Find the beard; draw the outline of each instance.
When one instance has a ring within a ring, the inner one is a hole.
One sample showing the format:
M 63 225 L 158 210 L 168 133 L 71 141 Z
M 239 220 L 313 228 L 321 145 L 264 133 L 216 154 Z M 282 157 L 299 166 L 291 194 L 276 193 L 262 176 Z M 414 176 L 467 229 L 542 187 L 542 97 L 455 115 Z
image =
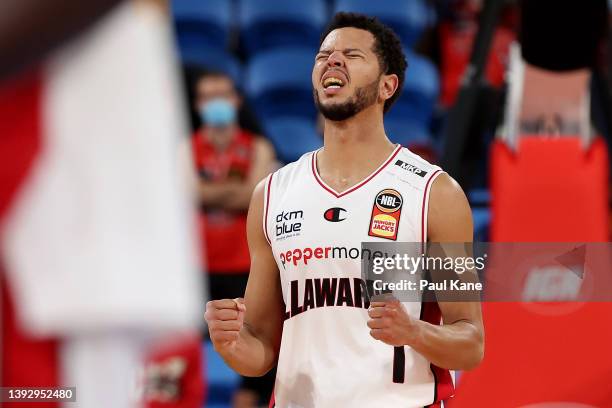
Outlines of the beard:
M 320 113 L 327 119 L 334 121 L 343 121 L 352 117 L 366 108 L 372 105 L 377 101 L 378 93 L 378 87 L 379 79 L 378 79 L 363 87 L 357 88 L 353 95 L 348 100 L 343 103 L 334 103 L 327 105 L 323 105 L 319 99 L 319 95 L 316 89 L 313 92 L 315 105 Z

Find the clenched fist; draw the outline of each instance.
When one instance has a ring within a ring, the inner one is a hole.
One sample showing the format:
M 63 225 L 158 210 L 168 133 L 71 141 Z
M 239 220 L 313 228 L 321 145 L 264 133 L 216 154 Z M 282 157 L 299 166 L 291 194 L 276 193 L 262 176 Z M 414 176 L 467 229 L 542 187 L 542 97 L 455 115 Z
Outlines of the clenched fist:
M 367 325 L 370 329 L 370 334 L 373 338 L 390 345 L 397 346 L 410 345 L 419 334 L 419 321 L 410 316 L 402 304 L 397 299 L 383 301 L 375 301 L 371 303 L 368 312 L 369 318 Z
M 242 298 L 231 299 L 215 300 L 207 302 L 205 315 L 204 316 L 208 326 L 210 337 L 216 350 L 219 352 L 233 348 L 238 338 L 243 325 L 246 306 Z

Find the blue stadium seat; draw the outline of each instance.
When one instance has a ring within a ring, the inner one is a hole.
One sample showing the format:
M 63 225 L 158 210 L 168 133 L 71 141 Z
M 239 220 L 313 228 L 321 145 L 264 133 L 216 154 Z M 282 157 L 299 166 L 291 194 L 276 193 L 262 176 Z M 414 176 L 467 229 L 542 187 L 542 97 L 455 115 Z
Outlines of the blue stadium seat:
M 191 48 L 201 46 L 213 47 L 225 49 L 228 43 L 232 22 L 233 7 L 231 1 L 225 0 L 172 0 L 172 11 L 176 27 L 178 43 L 181 48 Z
M 433 11 L 427 6 L 423 0 L 337 0 L 334 11 L 356 12 L 378 17 L 383 22 L 392 28 L 400 38 L 404 47 L 412 48 L 419 38 L 426 27 L 432 22 Z
M 315 150 L 322 146 L 323 139 L 317 132 L 313 121 L 300 118 L 288 117 L 283 118 L 277 118 L 266 122 L 265 125 L 267 135 L 274 145 L 278 156 L 280 160 L 286 163 L 297 160 L 300 156 L 307 152 Z
M 232 369 L 227 366 L 219 354 L 214 349 L 210 341 L 205 341 L 203 345 L 204 347 L 203 353 L 205 361 L 206 373 L 208 385 L 208 394 L 207 407 L 218 406 L 229 406 L 230 404 L 232 395 L 238 386 L 241 378 Z
M 401 144 L 404 146 L 418 145 L 423 146 L 430 146 L 433 144 L 431 135 L 428 127 L 421 123 L 409 120 L 395 119 L 385 119 L 384 122 L 385 131 L 388 137 L 392 142 Z
M 327 17 L 327 6 L 324 0 L 240 0 L 239 18 L 241 33 L 241 40 L 247 54 L 252 55 L 258 52 L 278 47 L 300 46 L 309 48 L 313 51 L 317 49 L 319 37 Z
M 184 65 L 201 67 L 207 69 L 224 72 L 230 75 L 237 87 L 241 87 L 243 82 L 242 79 L 242 68 L 239 61 L 232 55 L 222 50 L 201 46 L 199 47 L 184 47 L 180 49 L 181 59 Z
M 471 189 L 467 194 L 472 210 L 474 229 L 474 240 L 485 242 L 489 240 L 489 232 L 491 220 L 490 206 L 491 202 L 491 195 L 488 189 L 477 188 L 479 189 Z
M 473 189 L 469 191 L 468 196 L 469 201 L 472 206 L 489 206 L 491 201 L 491 195 L 489 190 L 485 189 Z
M 386 116 L 390 119 L 395 119 L 410 120 L 430 126 L 433 114 L 439 95 L 439 79 L 437 69 L 433 63 L 423 56 L 407 51 L 406 52 L 408 63 L 408 67 L 402 93 L 390 110 Z
M 284 48 L 265 52 L 255 55 L 247 68 L 245 89 L 254 106 L 256 111 L 264 121 L 272 117 L 285 116 L 300 116 L 314 120 L 316 116 L 316 110 L 313 102 L 312 91 L 311 74 L 315 53 L 311 51 L 297 48 Z
M 489 234 L 491 219 L 491 214 L 489 208 L 473 208 L 472 212 L 474 228 L 474 240 L 484 242 L 488 241 L 490 234 Z

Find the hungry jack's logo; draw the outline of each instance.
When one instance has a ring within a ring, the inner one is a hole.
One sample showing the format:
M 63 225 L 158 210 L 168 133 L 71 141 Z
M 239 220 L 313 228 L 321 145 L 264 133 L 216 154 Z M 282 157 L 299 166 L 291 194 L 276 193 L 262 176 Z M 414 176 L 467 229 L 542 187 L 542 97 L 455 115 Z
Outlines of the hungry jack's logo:
M 369 236 L 378 237 L 391 240 L 397 240 L 398 231 L 403 201 L 401 194 L 397 191 L 393 189 L 386 189 L 379 192 L 376 196 L 373 207 L 370 221 L 368 234 Z

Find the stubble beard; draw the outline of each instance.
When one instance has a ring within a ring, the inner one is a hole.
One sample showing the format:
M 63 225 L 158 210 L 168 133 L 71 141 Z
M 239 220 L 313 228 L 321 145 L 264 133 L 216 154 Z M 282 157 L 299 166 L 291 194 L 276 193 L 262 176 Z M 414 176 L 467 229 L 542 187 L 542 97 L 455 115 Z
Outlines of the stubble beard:
M 327 119 L 334 121 L 344 121 L 354 116 L 366 108 L 376 103 L 378 95 L 378 88 L 379 78 L 364 87 L 357 88 L 353 95 L 349 99 L 342 103 L 334 103 L 327 105 L 323 105 L 319 99 L 319 95 L 316 89 L 313 92 L 315 105 L 320 113 Z

